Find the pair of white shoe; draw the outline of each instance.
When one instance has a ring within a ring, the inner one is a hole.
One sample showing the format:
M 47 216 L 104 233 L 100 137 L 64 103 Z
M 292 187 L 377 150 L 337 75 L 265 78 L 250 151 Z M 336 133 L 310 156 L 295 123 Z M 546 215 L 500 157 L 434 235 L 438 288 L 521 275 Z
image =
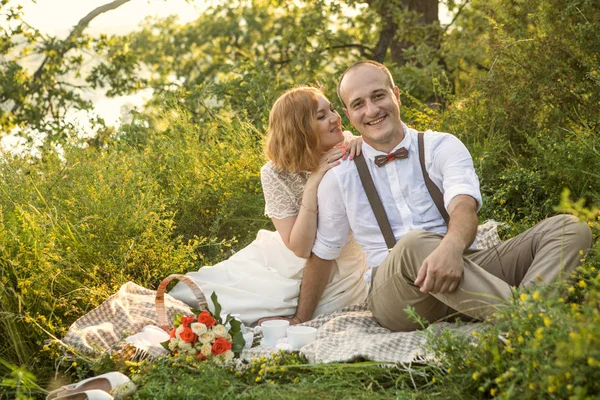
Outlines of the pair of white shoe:
M 46 398 L 48 400 L 100 400 L 121 399 L 133 394 L 136 388 L 135 384 L 126 376 L 118 372 L 111 372 L 91 378 L 72 384 L 63 386 L 61 388 L 51 391 Z

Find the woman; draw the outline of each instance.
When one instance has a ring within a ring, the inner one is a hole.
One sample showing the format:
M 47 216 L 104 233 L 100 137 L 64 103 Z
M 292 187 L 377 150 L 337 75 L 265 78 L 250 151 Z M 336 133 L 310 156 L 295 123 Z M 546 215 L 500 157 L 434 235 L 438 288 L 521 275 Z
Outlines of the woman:
M 359 150 L 361 141 L 342 131 L 340 116 L 319 89 L 303 86 L 286 91 L 274 104 L 270 113 L 265 152 L 269 161 L 261 169 L 261 178 L 266 205 L 265 212 L 272 220 L 277 232 L 260 230 L 254 242 L 225 261 L 211 267 L 203 267 L 199 271 L 186 274 L 195 280 L 208 298 L 213 291 L 217 293 L 223 313 L 237 313 L 245 324 L 254 324 L 258 319 L 286 315 L 293 315 L 296 309 L 303 269 L 315 239 L 317 224 L 317 188 L 324 174 L 340 163 L 339 159 L 347 157 L 345 144 Z M 365 258 L 358 244 L 350 237 L 331 273 L 330 279 L 313 316 L 333 311 L 341 307 L 365 301 L 367 288 L 362 276 L 367 269 Z M 182 284 L 178 284 L 169 294 L 193 306 L 195 302 L 189 290 Z M 349 156 L 353 156 L 355 150 L 351 150 Z

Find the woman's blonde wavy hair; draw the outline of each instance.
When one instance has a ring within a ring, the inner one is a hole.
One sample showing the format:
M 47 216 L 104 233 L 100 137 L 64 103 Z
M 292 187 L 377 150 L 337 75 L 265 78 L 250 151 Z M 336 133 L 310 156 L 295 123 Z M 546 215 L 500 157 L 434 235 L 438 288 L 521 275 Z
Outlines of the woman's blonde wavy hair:
M 266 157 L 271 160 L 276 167 L 290 172 L 311 171 L 315 170 L 318 166 L 321 154 L 320 147 L 320 138 L 317 127 L 318 96 L 323 94 L 318 88 L 307 86 L 299 86 L 286 91 L 276 100 L 270 112 L 265 147 Z

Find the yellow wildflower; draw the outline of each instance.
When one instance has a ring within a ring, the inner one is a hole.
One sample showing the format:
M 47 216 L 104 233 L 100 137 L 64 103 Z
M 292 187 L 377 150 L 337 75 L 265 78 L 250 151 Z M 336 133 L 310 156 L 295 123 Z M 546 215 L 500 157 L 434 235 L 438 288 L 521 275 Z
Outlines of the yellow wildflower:
M 526 301 L 528 297 L 528 295 L 524 293 L 523 292 L 520 296 L 521 301 Z

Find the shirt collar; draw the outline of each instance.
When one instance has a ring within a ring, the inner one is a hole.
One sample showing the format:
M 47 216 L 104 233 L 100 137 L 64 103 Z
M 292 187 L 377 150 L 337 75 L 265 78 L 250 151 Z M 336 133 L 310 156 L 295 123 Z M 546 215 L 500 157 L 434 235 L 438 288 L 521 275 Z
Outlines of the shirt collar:
M 379 151 L 375 149 L 364 141 L 363 140 L 362 149 L 365 158 L 372 160 L 379 155 L 386 155 L 387 153 Z M 412 141 L 409 134 L 409 130 L 403 122 L 401 122 L 402 128 L 403 128 L 404 136 L 403 140 L 396 146 L 392 150 L 392 152 L 402 147 L 404 147 L 410 151 L 410 147 Z

